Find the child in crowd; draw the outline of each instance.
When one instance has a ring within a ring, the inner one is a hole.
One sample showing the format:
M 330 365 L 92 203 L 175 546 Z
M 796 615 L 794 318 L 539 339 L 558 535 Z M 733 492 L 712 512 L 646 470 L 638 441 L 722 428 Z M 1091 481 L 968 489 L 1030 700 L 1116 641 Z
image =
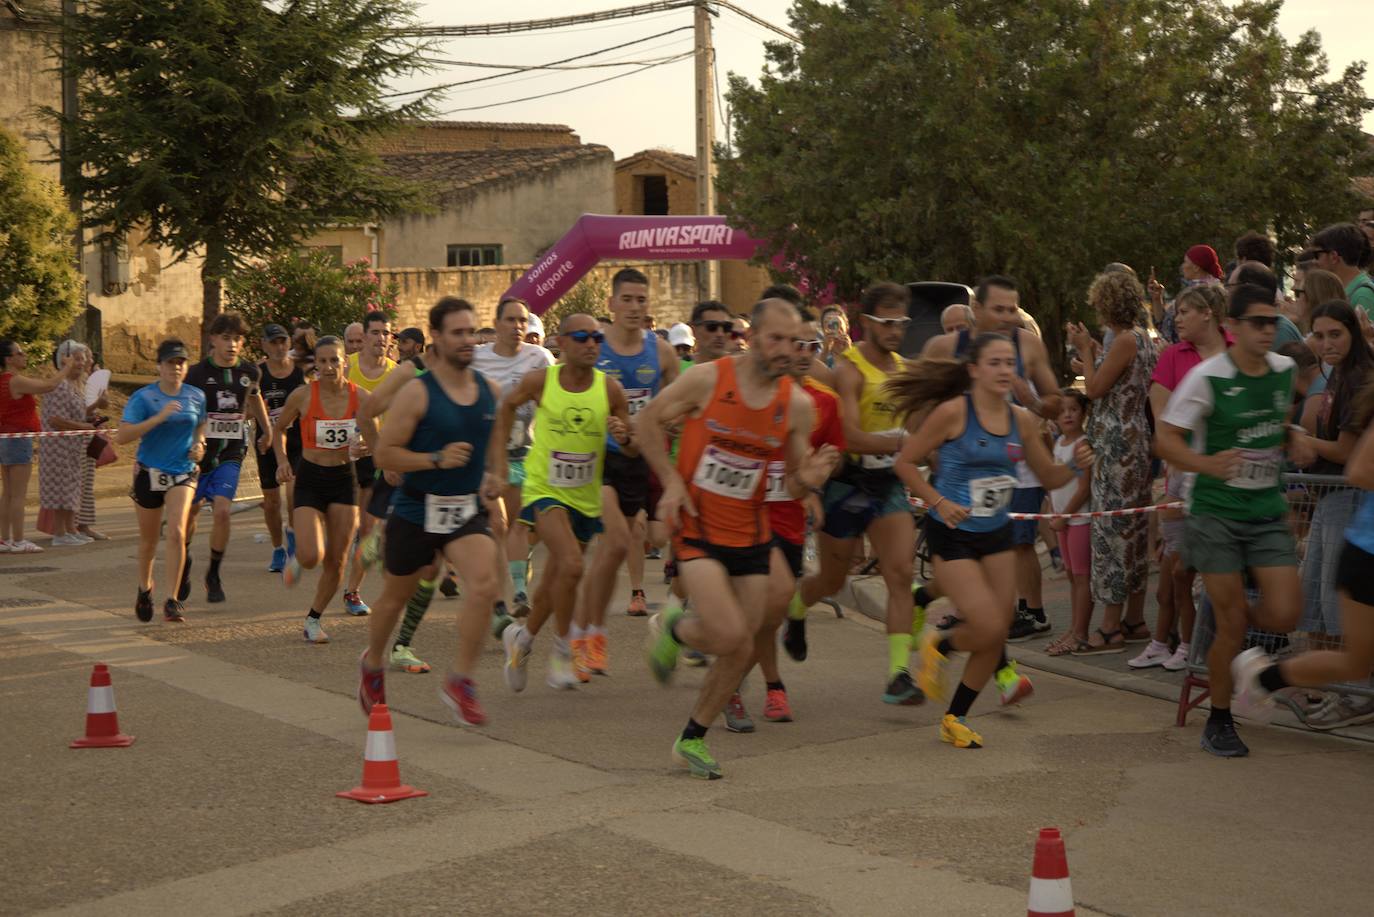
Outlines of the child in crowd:
M 1045 648 L 1048 655 L 1055 656 L 1093 652 L 1121 652 L 1121 644 L 1108 645 L 1102 648 L 1091 647 L 1087 638 L 1093 607 L 1091 588 L 1091 544 L 1089 518 L 1071 520 L 1054 519 L 1049 523 L 1057 534 L 1061 556 L 1071 585 L 1071 625 L 1068 631 Z M 1065 387 L 1061 392 L 1064 404 L 1056 421 L 1060 434 L 1053 447 L 1053 454 L 1058 462 L 1067 463 L 1074 453 L 1074 448 L 1084 435 L 1083 427 L 1092 403 L 1083 392 Z M 1091 490 L 1091 476 L 1079 471 L 1075 480 L 1051 492 L 1051 504 L 1054 513 L 1076 513 L 1089 505 Z

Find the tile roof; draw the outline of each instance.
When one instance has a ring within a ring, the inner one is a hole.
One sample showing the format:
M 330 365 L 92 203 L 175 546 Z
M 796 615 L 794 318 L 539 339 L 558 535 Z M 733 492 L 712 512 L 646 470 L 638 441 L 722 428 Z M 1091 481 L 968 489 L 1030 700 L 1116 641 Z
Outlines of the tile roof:
M 649 149 L 638 152 L 616 162 L 616 169 L 624 167 L 640 159 L 647 159 L 665 167 L 694 177 L 696 173 L 696 157 L 662 149 Z
M 470 190 L 486 183 L 510 179 L 551 170 L 579 162 L 611 157 L 610 148 L 595 143 L 577 146 L 550 147 L 527 149 L 507 149 L 385 154 L 381 156 L 387 172 L 397 177 L 429 185 L 443 196 Z

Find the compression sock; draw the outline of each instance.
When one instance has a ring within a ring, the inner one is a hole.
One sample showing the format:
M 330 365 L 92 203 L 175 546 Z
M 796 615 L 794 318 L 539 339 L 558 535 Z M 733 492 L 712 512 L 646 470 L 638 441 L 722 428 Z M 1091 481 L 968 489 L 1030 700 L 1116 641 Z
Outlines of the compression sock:
M 211 552 L 209 565 L 207 573 L 207 578 L 219 578 L 220 568 L 221 563 L 224 557 L 224 551 L 219 551 L 212 549 Z
M 1278 664 L 1272 664 L 1259 673 L 1258 680 L 1261 686 L 1266 690 L 1272 693 L 1290 686 L 1283 676 Z
M 527 566 L 526 561 L 522 560 L 512 561 L 508 562 L 508 569 L 513 585 L 513 590 L 515 594 L 525 593 L 527 590 L 527 583 L 526 576 Z
M 409 646 L 416 630 L 432 601 L 437 583 L 436 579 L 422 580 L 418 583 L 415 591 L 406 604 L 404 618 L 395 642 L 396 645 Z
M 979 692 L 967 686 L 961 680 L 946 712 L 956 717 L 963 717 L 967 715 Z
M 704 738 L 707 732 L 709 727 L 701 725 L 694 720 L 689 718 L 688 724 L 684 729 L 681 736 L 682 740 L 687 740 Z
M 901 633 L 897 634 L 888 634 L 889 658 L 889 677 L 895 677 L 900 670 L 908 670 L 910 663 L 910 657 L 912 641 L 912 635 L 908 633 Z

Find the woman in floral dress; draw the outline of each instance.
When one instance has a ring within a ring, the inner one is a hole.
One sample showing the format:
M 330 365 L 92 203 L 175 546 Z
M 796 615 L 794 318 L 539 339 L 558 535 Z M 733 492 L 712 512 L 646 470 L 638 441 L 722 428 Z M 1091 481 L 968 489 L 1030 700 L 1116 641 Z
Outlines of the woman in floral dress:
M 89 543 L 92 539 L 77 532 L 75 514 L 79 507 L 85 478 L 83 464 L 89 439 L 83 436 L 47 437 L 40 446 L 39 467 L 39 494 L 41 507 L 53 513 L 53 546 L 77 546 Z M 44 431 L 90 430 L 94 427 L 88 420 L 81 374 L 61 383 L 41 400 L 40 412 Z M 77 342 L 68 340 L 59 345 L 54 355 L 54 363 L 64 371 L 70 361 L 85 362 L 86 348 Z

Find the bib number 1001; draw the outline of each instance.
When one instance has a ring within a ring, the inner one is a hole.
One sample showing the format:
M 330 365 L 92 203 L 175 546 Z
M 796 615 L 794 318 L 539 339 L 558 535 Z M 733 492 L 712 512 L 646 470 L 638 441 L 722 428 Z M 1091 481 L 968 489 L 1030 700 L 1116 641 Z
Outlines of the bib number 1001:
M 764 470 L 765 463 L 708 446 L 700 459 L 692 482 L 702 490 L 732 499 L 747 500 L 753 497 Z

